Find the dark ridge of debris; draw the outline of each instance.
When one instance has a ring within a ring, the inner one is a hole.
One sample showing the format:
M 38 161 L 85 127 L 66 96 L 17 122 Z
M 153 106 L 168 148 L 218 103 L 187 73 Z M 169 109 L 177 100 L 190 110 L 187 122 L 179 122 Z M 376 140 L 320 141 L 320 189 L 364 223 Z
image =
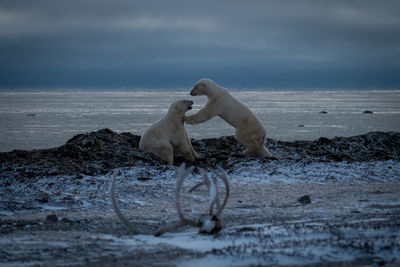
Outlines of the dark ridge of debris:
M 33 177 L 63 174 L 75 174 L 96 175 L 105 173 L 116 167 L 138 166 L 145 163 L 155 166 L 161 166 L 165 163 L 150 154 L 139 151 L 138 146 L 141 137 L 130 133 L 116 133 L 109 129 L 103 129 L 98 131 L 84 134 L 78 134 L 59 147 L 48 149 L 26 151 L 20 150 L 0 153 L 0 172 L 14 173 L 17 178 L 29 178 Z M 337 137 L 330 139 L 324 137 L 311 141 L 302 141 L 286 142 L 267 139 L 265 144 L 278 160 L 286 163 L 295 162 L 301 162 L 307 164 L 314 162 L 352 162 L 388 160 L 400 161 L 400 133 L 392 132 L 371 132 L 366 134 L 350 137 Z M 233 168 L 238 163 L 248 161 L 242 154 L 243 147 L 238 144 L 233 136 L 225 136 L 218 138 L 197 140 L 191 139 L 194 149 L 204 158 L 196 160 L 195 165 L 200 167 L 213 168 L 218 164 L 227 169 Z M 175 166 L 185 161 L 179 154 L 175 156 Z M 259 159 L 260 165 L 275 159 Z M 194 163 L 186 162 L 191 165 Z

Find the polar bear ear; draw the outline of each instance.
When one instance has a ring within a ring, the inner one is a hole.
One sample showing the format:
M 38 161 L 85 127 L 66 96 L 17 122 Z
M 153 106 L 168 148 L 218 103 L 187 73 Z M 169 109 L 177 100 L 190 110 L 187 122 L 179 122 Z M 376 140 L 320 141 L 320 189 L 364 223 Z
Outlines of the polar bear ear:
M 176 103 L 175 103 L 171 105 L 172 110 L 179 112 L 179 108 L 180 110 L 179 106 L 181 106 Z

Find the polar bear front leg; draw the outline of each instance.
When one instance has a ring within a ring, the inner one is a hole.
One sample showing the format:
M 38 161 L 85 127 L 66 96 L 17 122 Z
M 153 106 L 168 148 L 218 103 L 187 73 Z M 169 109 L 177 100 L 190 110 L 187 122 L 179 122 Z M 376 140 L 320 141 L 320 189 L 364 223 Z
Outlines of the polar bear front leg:
M 155 154 L 161 159 L 164 161 L 166 161 L 168 165 L 172 165 L 173 163 L 173 158 L 174 160 L 173 153 L 173 147 L 172 145 L 168 143 L 167 145 L 167 143 L 165 144 L 159 148 Z
M 256 156 L 257 157 L 262 157 L 259 153 L 260 148 L 265 144 L 258 139 L 260 139 L 258 135 L 253 133 L 249 133 L 245 131 L 241 131 L 241 129 L 236 129 L 235 136 L 235 137 L 239 144 L 247 148 L 243 151 L 243 155 L 247 156 L 248 157 L 252 157 Z
M 201 110 L 195 114 L 191 116 L 184 116 L 184 121 L 189 124 L 193 125 L 197 124 L 210 120 L 214 115 L 210 113 L 203 109 L 204 110 Z
M 181 142 L 176 146 L 177 152 L 181 154 L 184 158 L 191 161 L 195 161 L 195 156 L 192 151 L 191 145 L 188 144 L 188 140 L 186 137 L 183 141 L 182 139 Z
M 217 106 L 220 104 L 215 101 L 209 101 L 204 107 L 195 114 L 191 116 L 184 116 L 184 121 L 189 124 L 193 124 L 192 125 L 201 123 L 209 120 L 215 116 L 217 116 L 221 113 L 222 107 L 223 106 Z
M 193 155 L 195 159 L 202 159 L 203 157 L 198 154 L 194 149 L 191 144 L 190 145 L 192 152 Z
M 240 134 L 240 131 L 236 131 L 235 137 L 239 144 L 247 148 L 243 151 L 243 155 L 248 156 L 246 157 L 272 158 L 274 157 L 270 151 L 265 147 L 265 135 L 261 137 L 255 134 L 243 135 Z
M 185 137 L 188 145 L 194 158 L 197 159 L 203 158 L 194 150 L 194 149 L 192 145 L 189 137 L 185 129 L 184 131 Z

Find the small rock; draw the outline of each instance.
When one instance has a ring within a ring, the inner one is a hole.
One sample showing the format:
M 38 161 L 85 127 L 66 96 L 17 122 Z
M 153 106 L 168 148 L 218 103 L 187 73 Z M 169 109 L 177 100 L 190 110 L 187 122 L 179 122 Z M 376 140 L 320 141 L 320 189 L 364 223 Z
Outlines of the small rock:
M 61 221 L 65 223 L 73 223 L 71 222 L 73 221 L 68 218 L 64 217 Z
M 99 149 L 102 149 L 100 150 L 104 149 L 104 145 L 102 140 L 95 138 L 94 141 L 95 139 L 95 143 Z
M 373 259 L 373 261 L 376 265 L 380 266 L 385 265 L 386 261 L 385 263 L 385 260 L 379 257 L 377 257 Z
M 49 201 L 49 197 L 48 195 L 44 195 L 41 197 L 36 199 L 36 201 L 38 201 L 40 203 L 48 203 Z
M 57 222 L 58 220 L 58 218 L 56 214 L 50 214 L 46 216 L 46 221 L 51 222 Z
M 217 162 L 218 162 L 217 158 L 212 158 L 208 161 L 211 166 L 216 166 Z
M 323 114 L 328 114 L 328 112 L 326 111 L 321 111 L 318 113 Z
M 318 143 L 325 144 L 329 144 L 330 143 L 330 139 L 329 139 L 325 137 L 320 137 L 317 141 Z
M 81 143 L 81 146 L 84 147 L 93 146 L 91 145 L 95 144 L 95 141 L 92 139 L 88 137 L 88 138 L 83 139 Z
M 305 195 L 303 196 L 298 198 L 297 201 L 298 202 L 301 204 L 306 205 L 304 204 L 309 204 L 311 203 L 311 199 L 309 195 Z
M 298 127 L 305 127 L 305 125 L 301 124 L 299 124 Z
M 15 150 L 13 151 L 16 157 L 25 159 L 29 157 L 29 152 L 27 151 L 19 150 Z
M 145 181 L 153 179 L 150 177 L 138 177 L 137 180 L 141 181 Z
M 362 113 L 367 114 L 372 114 L 374 113 L 370 110 L 366 110 Z

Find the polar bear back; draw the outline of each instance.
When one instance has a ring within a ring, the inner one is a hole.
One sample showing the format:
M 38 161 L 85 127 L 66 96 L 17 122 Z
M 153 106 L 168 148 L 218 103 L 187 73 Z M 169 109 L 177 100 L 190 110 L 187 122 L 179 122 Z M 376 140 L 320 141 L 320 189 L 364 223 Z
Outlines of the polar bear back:
M 164 140 L 165 138 L 169 138 L 165 128 L 163 125 L 164 123 L 164 118 L 162 118 L 157 121 L 148 127 L 143 133 L 139 143 L 139 149 L 143 151 L 149 151 L 153 147 L 156 145 L 155 142 L 157 140 Z
M 219 116 L 235 128 L 242 128 L 249 127 L 250 124 L 253 127 L 259 127 L 263 128 L 261 121 L 257 117 L 248 107 L 238 100 L 231 95 L 226 89 L 222 88 L 217 88 L 222 90 L 221 91 L 218 97 L 221 103 L 217 104 L 221 106 L 221 112 Z
M 148 127 L 144 132 L 142 136 L 141 141 L 139 144 L 139 149 L 144 151 L 148 149 L 145 148 L 157 146 L 157 144 L 161 139 L 165 142 L 172 143 L 170 144 L 175 145 L 180 142 L 182 138 L 181 138 L 183 130 L 183 126 L 179 127 L 179 125 L 173 125 L 176 124 L 167 117 L 163 117 Z

